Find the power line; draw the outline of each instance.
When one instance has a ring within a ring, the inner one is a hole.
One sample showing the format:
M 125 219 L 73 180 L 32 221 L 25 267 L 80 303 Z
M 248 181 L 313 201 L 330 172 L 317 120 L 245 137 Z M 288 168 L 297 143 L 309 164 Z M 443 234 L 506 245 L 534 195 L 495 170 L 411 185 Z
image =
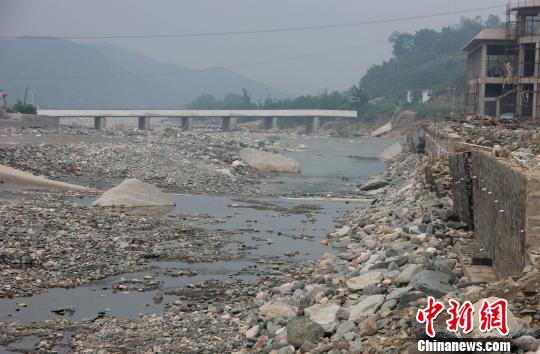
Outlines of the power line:
M 505 5 L 498 5 L 496 6 L 482 7 L 429 14 L 376 20 L 364 21 L 348 23 L 321 25 L 301 27 L 276 28 L 272 29 L 249 30 L 220 32 L 185 33 L 175 34 L 160 34 L 138 35 L 105 35 L 95 36 L 91 35 L 81 36 L 32 36 L 10 35 L 0 35 L 0 39 L 54 39 L 77 40 L 119 39 L 153 39 L 205 37 L 234 36 L 256 34 L 279 33 L 320 30 L 353 27 L 376 24 L 380 24 L 398 22 L 460 14 L 462 14 L 479 11 L 498 9 L 505 7 Z

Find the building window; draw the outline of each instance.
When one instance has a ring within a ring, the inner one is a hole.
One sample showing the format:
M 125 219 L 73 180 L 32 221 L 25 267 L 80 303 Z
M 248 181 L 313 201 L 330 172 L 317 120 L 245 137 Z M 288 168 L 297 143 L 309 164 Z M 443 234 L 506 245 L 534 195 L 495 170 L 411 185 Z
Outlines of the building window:
M 489 77 L 502 77 L 506 75 L 505 67 L 509 62 L 511 67 L 513 67 L 514 61 L 515 56 L 503 45 L 487 45 L 487 71 L 486 75 Z
M 484 114 L 488 116 L 495 117 L 496 115 L 497 109 L 497 105 L 495 101 L 485 101 L 484 106 Z
M 502 95 L 503 95 L 504 90 L 503 89 L 503 85 L 501 84 L 486 84 L 485 87 L 485 97 L 498 97 Z
M 536 26 L 535 22 L 536 20 L 535 15 L 527 15 L 523 17 L 525 17 L 525 21 L 524 26 L 525 26 L 524 31 L 524 35 L 534 35 L 536 31 L 535 32 Z
M 535 73 L 535 60 L 536 48 L 536 44 L 525 44 L 523 47 L 524 51 L 524 55 L 523 76 L 526 77 L 533 77 Z

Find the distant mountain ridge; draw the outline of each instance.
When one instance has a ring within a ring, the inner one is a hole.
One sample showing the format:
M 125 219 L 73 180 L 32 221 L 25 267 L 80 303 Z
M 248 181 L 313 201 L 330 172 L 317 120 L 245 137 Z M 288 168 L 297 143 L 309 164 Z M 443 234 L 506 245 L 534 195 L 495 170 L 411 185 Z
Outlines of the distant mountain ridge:
M 41 107 L 46 108 L 181 108 L 202 94 L 211 94 L 219 98 L 231 92 L 241 92 L 242 88 L 246 88 L 255 100 L 271 97 L 284 97 L 285 94 L 269 86 L 236 73 L 225 68 L 211 68 L 203 70 L 194 70 L 173 64 L 161 62 L 137 53 L 104 43 L 88 45 L 62 40 L 17 39 L 0 41 L 0 87 L 7 91 L 9 104 L 13 104 L 17 98 L 23 98 L 27 84 L 34 96 L 34 102 Z

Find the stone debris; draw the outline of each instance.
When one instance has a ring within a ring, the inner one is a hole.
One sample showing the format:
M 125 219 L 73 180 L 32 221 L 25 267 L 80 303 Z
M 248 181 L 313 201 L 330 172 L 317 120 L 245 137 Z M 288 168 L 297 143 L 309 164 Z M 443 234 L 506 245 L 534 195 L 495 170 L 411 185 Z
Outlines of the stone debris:
M 107 207 L 123 206 L 124 207 L 140 207 L 163 206 L 173 206 L 176 204 L 173 198 L 169 195 L 160 191 L 158 188 L 147 183 L 142 182 L 136 179 L 127 179 L 117 186 L 103 193 L 97 200 L 92 203 L 92 206 Z
M 424 335 L 424 327 L 415 321 L 416 311 L 426 306 L 427 297 L 431 295 L 443 301 L 453 298 L 459 301 L 471 300 L 474 304 L 480 298 L 505 294 L 502 284 L 469 285 L 464 275 L 462 260 L 454 253 L 453 246 L 457 239 L 470 239 L 471 232 L 457 226 L 451 212 L 452 203 L 448 193 L 448 183 L 438 197 L 422 180 L 422 171 L 425 161 L 422 157 L 401 155 L 389 163 L 386 171 L 370 188 L 387 187 L 369 207 L 357 209 L 343 220 L 343 226 L 330 234 L 330 241 L 343 243 L 343 252 L 337 255 L 325 254 L 320 261 L 298 265 L 287 280 L 286 287 L 276 287 L 263 293 L 255 302 L 262 308 L 276 302 L 284 306 L 299 306 L 301 311 L 289 323 L 316 323 L 326 332 L 326 338 L 315 341 L 296 340 L 295 336 L 288 336 L 288 342 L 277 341 L 270 331 L 266 351 L 277 350 L 291 344 L 300 352 L 333 353 L 343 352 L 362 353 L 403 353 L 416 345 L 415 338 Z M 531 350 L 540 336 L 540 316 L 537 310 L 539 294 L 524 279 L 516 281 L 508 289 L 518 286 L 529 291 L 529 295 L 513 297 L 509 301 L 517 308 L 527 308 L 520 313 L 532 313 L 528 323 L 509 313 L 513 344 Z M 280 323 L 280 318 L 258 318 L 264 329 Z M 441 316 L 441 323 L 436 329 L 441 337 L 446 335 L 445 316 Z M 538 276 L 533 276 L 533 272 L 523 278 L 532 277 L 529 281 L 538 286 Z M 443 181 L 445 173 L 437 174 L 438 182 Z M 534 326 L 535 330 L 526 329 Z

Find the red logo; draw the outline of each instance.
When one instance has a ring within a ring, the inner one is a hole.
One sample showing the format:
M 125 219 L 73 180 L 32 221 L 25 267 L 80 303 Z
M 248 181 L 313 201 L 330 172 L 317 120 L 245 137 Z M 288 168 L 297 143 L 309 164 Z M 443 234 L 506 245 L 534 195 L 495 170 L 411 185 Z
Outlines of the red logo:
M 501 335 L 505 336 L 509 334 L 508 321 L 507 315 L 508 303 L 506 299 L 497 299 L 492 302 L 485 300 L 482 301 L 478 316 L 479 320 L 479 330 L 484 333 L 497 329 Z M 461 305 L 458 301 L 451 299 L 449 302 L 449 307 L 446 311 L 450 317 L 446 322 L 447 328 L 451 332 L 456 333 L 461 329 L 464 334 L 472 332 L 474 325 L 474 314 L 475 310 L 473 305 L 470 301 L 466 301 Z M 434 322 L 443 311 L 446 308 L 442 302 L 437 302 L 435 298 L 429 296 L 426 309 L 419 309 L 416 315 L 416 320 L 420 323 L 425 325 L 425 332 L 431 338 L 435 337 Z
M 463 329 L 464 334 L 470 333 L 473 329 L 473 323 L 474 321 L 473 316 L 474 312 L 474 308 L 471 302 L 467 301 L 461 306 L 458 302 L 454 300 L 449 300 L 450 308 L 446 311 L 450 315 L 450 319 L 446 321 L 447 325 L 447 329 L 452 332 L 457 333 L 459 328 Z
M 426 334 L 431 338 L 435 337 L 435 332 L 433 323 L 434 321 L 444 309 L 444 303 L 438 302 L 434 298 L 430 296 L 428 299 L 428 305 L 425 309 L 417 311 L 416 320 L 420 323 L 425 323 L 426 329 Z
M 500 334 L 505 336 L 509 333 L 507 314 L 508 302 L 504 299 L 500 299 L 491 303 L 487 300 L 483 300 L 480 310 L 479 316 L 480 326 L 480 331 L 485 333 L 490 331 L 496 329 L 498 330 Z

